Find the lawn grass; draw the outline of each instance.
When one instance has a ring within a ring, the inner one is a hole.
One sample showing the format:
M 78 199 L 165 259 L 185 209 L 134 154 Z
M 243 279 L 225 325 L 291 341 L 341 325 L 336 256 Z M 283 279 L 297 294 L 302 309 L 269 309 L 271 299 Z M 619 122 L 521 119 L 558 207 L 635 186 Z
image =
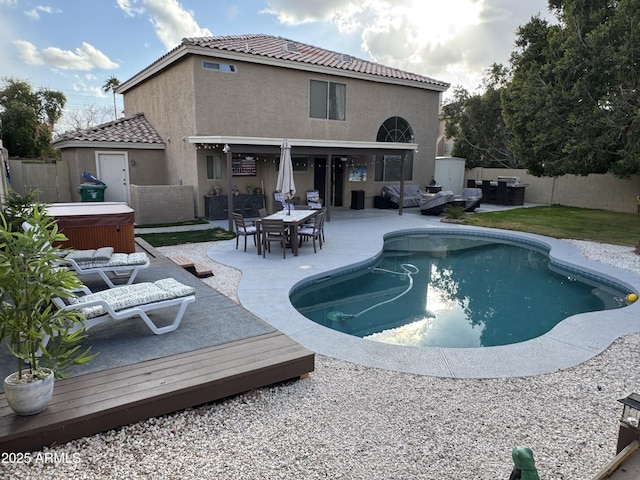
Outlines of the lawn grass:
M 476 213 L 472 215 L 467 215 L 464 223 L 470 225 L 521 231 L 529 232 L 556 238 L 573 239 L 628 246 L 637 246 L 640 242 L 640 215 L 636 213 L 623 213 L 554 205 L 526 208 L 520 208 L 494 212 Z
M 146 228 L 171 227 L 172 226 L 186 226 L 204 224 L 208 224 L 207 220 L 200 218 L 196 218 L 196 219 L 179 222 L 167 223 L 157 224 L 135 225 L 135 228 L 141 229 Z
M 176 232 L 137 234 L 137 236 L 142 238 L 151 245 L 155 247 L 168 246 L 191 243 L 208 242 L 233 239 L 237 235 L 219 227 L 202 230 L 195 230 Z

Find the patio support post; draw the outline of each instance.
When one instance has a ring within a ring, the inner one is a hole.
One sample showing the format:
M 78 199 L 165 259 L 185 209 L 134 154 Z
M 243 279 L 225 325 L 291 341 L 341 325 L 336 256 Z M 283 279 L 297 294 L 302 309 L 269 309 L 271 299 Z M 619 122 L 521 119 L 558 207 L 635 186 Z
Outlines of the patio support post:
M 232 153 L 231 149 L 227 143 L 222 150 L 226 153 L 227 167 L 227 179 L 228 213 L 228 217 L 229 227 L 228 229 L 231 233 L 234 229 L 233 216 L 233 196 L 232 161 Z
M 400 174 L 401 178 L 400 179 L 400 192 L 399 207 L 398 209 L 399 215 L 403 215 L 404 192 L 405 164 L 406 157 L 408 152 L 404 152 L 401 157 Z
M 333 155 L 329 154 L 325 163 L 325 182 L 323 195 L 324 201 L 325 210 L 326 212 L 325 217 L 326 221 L 330 222 L 330 214 L 331 206 L 330 195 L 332 184 L 331 185 L 332 179 L 331 180 L 332 163 Z

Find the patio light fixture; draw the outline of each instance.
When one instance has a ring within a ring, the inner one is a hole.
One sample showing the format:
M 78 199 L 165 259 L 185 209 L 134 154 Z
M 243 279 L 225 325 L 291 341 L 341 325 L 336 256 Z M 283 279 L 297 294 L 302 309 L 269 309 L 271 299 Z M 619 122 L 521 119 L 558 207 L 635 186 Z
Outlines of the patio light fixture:
M 640 440 L 640 394 L 635 393 L 631 393 L 628 397 L 617 400 L 624 405 L 620 421 L 620 426 L 618 438 L 617 453 L 620 453 L 624 448 L 635 440 Z

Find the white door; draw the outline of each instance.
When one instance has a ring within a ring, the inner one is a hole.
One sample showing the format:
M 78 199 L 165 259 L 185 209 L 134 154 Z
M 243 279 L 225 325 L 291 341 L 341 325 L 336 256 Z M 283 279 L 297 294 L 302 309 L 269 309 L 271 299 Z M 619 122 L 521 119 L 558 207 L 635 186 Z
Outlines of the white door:
M 127 152 L 96 152 L 96 158 L 97 178 L 104 182 L 107 186 L 104 195 L 105 202 L 124 202 L 129 203 L 130 199 L 128 162 L 128 156 Z

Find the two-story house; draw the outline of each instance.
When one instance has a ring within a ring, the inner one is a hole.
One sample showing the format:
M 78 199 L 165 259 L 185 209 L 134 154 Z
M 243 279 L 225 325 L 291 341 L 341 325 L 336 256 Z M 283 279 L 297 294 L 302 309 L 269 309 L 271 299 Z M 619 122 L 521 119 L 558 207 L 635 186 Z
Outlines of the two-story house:
M 182 39 L 181 44 L 119 86 L 116 91 L 124 96 L 125 118 L 90 130 L 65 136 L 55 144 L 70 161 L 71 178 L 76 178 L 81 170 L 95 171 L 109 179 L 109 170 L 123 177 L 113 182 L 124 187 L 125 202 L 127 184 L 150 185 L 192 185 L 196 216 L 206 214 L 206 201 L 216 186 L 222 186 L 224 195 L 234 186 L 243 195 L 252 184 L 265 194 L 268 208 L 272 210 L 281 143 L 286 138 L 290 145 L 298 194 L 303 200 L 305 190 L 317 189 L 331 206 L 348 206 L 350 191 L 363 191 L 369 207 L 384 184 L 399 183 L 403 174 L 406 182 L 424 186 L 434 173 L 439 124 L 438 113 L 442 94 L 450 85 L 444 82 L 287 39 L 265 34 Z M 119 128 L 121 138 L 109 134 Z

